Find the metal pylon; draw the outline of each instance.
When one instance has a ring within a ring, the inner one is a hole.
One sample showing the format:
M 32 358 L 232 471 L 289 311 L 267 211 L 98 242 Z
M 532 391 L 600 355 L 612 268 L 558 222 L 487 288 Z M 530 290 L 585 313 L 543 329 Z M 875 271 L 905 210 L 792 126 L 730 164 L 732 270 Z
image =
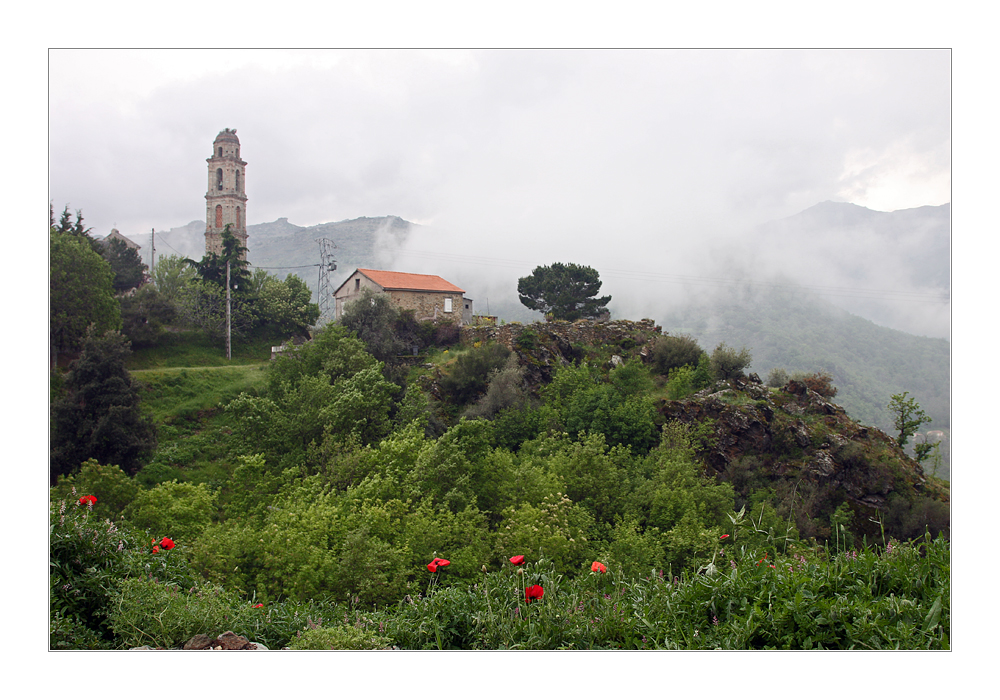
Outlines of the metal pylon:
M 333 320 L 335 312 L 335 303 L 333 297 L 334 290 L 330 279 L 330 273 L 337 269 L 336 261 L 333 252 L 336 247 L 332 240 L 325 238 L 316 240 L 320 245 L 320 251 L 321 261 L 319 269 L 318 296 L 318 303 L 320 315 L 316 325 L 323 325 Z

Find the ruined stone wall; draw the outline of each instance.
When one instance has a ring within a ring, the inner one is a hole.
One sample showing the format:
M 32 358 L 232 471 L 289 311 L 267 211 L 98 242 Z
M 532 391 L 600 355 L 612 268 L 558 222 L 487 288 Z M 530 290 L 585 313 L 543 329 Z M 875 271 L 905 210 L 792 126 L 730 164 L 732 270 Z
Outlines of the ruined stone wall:
M 479 341 L 493 341 L 513 350 L 515 340 L 528 328 L 538 334 L 550 334 L 562 339 L 569 343 L 596 346 L 612 343 L 618 346 L 624 338 L 632 338 L 638 346 L 645 345 L 663 333 L 661 327 L 648 318 L 640 321 L 621 320 L 607 321 L 589 321 L 583 320 L 574 322 L 556 321 L 527 324 L 511 323 L 498 326 L 465 326 L 460 330 L 462 343 L 467 345 Z

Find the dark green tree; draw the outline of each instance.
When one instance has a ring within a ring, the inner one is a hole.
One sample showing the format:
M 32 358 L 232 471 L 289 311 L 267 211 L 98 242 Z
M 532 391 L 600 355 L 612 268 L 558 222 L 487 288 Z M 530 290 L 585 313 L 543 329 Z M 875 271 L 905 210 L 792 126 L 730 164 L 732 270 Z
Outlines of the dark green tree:
M 237 291 L 246 287 L 250 279 L 250 274 L 247 269 L 247 263 L 244 257 L 247 250 L 231 232 L 231 225 L 227 223 L 221 235 L 222 249 L 222 254 L 208 253 L 198 262 L 186 258 L 187 263 L 194 268 L 203 281 L 225 288 L 227 261 L 229 264 L 229 272 L 230 288 Z
M 64 396 L 51 405 L 50 478 L 54 485 L 58 476 L 75 473 L 86 460 L 94 459 L 103 464 L 117 465 L 128 474 L 135 474 L 156 447 L 156 425 L 141 411 L 139 390 L 126 369 L 126 361 L 131 351 L 129 341 L 115 330 L 101 335 L 87 333 L 80 357 L 72 364 L 64 382 Z
M 172 323 L 177 314 L 175 305 L 153 285 L 144 285 L 132 294 L 121 296 L 120 301 L 122 324 L 122 333 L 128 337 L 135 348 L 154 346 L 160 338 L 164 325 Z
M 113 279 L 112 284 L 115 290 L 119 294 L 138 287 L 142 285 L 148 267 L 142 261 L 138 251 L 130 247 L 122 240 L 116 238 L 101 243 L 102 251 L 102 256 L 109 264 L 113 273 Z
M 56 364 L 58 353 L 78 350 L 89 326 L 93 325 L 96 333 L 119 329 L 121 325 L 120 308 L 112 287 L 113 274 L 107 262 L 92 249 L 85 237 L 57 231 L 53 229 L 50 234 L 50 279 L 49 302 L 50 349 L 52 365 Z
M 597 271 L 590 267 L 574 264 L 555 263 L 550 266 L 540 266 L 535 268 L 530 276 L 518 279 L 518 293 L 521 303 L 530 309 L 540 311 L 545 314 L 551 314 L 557 320 L 575 321 L 582 318 L 593 319 L 607 312 L 607 305 L 612 296 L 597 297 L 602 284 Z

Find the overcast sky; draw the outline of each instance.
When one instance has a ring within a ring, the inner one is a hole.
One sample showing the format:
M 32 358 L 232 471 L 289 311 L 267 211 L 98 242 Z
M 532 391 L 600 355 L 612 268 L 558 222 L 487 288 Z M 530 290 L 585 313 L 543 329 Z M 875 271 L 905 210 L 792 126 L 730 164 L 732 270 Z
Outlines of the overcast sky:
M 796 213 L 823 200 L 850 201 L 882 212 L 950 201 L 950 52 L 942 50 L 723 50 L 471 51 L 89 50 L 50 51 L 50 197 L 56 208 L 80 209 L 96 235 L 106 235 L 113 226 L 131 236 L 205 219 L 206 162 L 215 135 L 224 128 L 237 128 L 246 165 L 249 224 L 284 218 L 303 226 L 364 216 L 392 215 L 469 236 L 500 234 L 527 243 L 557 248 L 583 237 L 610 237 L 619 246 L 672 235 L 733 232 L 744 226 Z

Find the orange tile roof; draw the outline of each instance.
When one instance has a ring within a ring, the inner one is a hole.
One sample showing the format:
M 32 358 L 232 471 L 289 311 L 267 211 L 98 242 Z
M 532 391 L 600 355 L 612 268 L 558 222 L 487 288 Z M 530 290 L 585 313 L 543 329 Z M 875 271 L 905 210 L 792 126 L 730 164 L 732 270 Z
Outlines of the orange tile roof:
M 429 291 L 452 292 L 464 294 L 464 290 L 436 275 L 429 275 L 376 270 L 358 268 L 358 272 L 362 273 L 384 289 L 389 290 Z

